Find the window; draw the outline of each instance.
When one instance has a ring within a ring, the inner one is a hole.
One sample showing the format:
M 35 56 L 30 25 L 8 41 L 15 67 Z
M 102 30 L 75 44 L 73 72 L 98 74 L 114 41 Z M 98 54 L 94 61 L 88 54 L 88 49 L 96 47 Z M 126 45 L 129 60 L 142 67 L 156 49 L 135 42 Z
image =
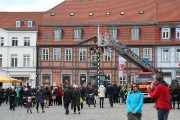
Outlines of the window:
M 58 27 L 54 29 L 54 40 L 61 40 L 62 36 L 62 29 Z
M 18 46 L 18 38 L 16 37 L 12 37 L 12 46 Z
M 170 60 L 170 58 L 169 49 L 162 49 L 162 62 L 169 62 Z
M 115 38 L 116 40 L 117 38 L 117 28 L 113 27 L 112 28 L 111 27 L 109 31 L 111 35 L 111 36 Z
M 33 21 L 28 21 L 28 27 L 32 27 L 33 25 Z
M 139 48 L 131 48 L 131 51 L 135 53 L 135 54 L 139 56 Z
M 111 52 L 104 52 L 103 57 L 103 61 L 111 61 Z
M 180 49 L 176 49 L 176 61 L 180 61 Z
M 162 40 L 169 40 L 170 38 L 170 28 L 162 28 Z
M 91 67 L 97 67 L 97 61 L 98 55 L 97 54 L 93 54 L 92 56 L 91 54 Z
M 119 83 L 122 85 L 127 84 L 127 73 L 123 73 L 123 77 L 120 77 L 119 79 Z
M 65 48 L 65 61 L 72 61 L 72 48 Z
M 18 63 L 17 55 L 11 55 L 11 67 L 17 67 L 17 61 Z
M 82 29 L 78 27 L 74 29 L 74 40 L 81 40 Z
M 42 60 L 47 61 L 49 60 L 49 48 L 42 48 Z
M 61 48 L 53 48 L 53 60 L 55 61 L 59 61 L 61 57 Z
M 143 48 L 143 58 L 149 58 L 149 61 L 152 61 L 152 48 Z
M 26 67 L 30 67 L 30 55 L 24 55 L 24 61 L 23 66 Z
M 52 76 L 52 74 L 50 73 L 43 74 L 45 73 L 43 73 L 41 77 L 42 81 L 42 85 L 46 86 L 44 85 L 51 86 Z
M 0 37 L 0 46 L 4 46 L 4 37 Z
M 87 61 L 87 49 L 79 49 L 79 61 Z
M 30 46 L 30 37 L 24 37 L 24 46 Z
M 20 27 L 21 25 L 21 21 L 16 21 L 16 27 Z
M 175 32 L 176 36 L 176 39 L 180 39 L 180 28 L 176 28 L 176 34 Z
M 0 55 L 0 67 L 2 67 L 2 55 Z
M 139 40 L 139 28 L 135 27 L 131 29 L 131 39 L 134 40 Z

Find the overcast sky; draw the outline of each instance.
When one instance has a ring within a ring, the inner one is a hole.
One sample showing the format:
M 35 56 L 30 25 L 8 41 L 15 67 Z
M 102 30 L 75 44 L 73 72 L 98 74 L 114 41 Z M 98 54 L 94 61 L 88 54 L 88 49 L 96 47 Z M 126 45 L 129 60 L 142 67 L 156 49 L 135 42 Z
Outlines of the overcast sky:
M 66 0 L 0 0 L 0 11 L 46 11 L 52 8 L 62 2 Z

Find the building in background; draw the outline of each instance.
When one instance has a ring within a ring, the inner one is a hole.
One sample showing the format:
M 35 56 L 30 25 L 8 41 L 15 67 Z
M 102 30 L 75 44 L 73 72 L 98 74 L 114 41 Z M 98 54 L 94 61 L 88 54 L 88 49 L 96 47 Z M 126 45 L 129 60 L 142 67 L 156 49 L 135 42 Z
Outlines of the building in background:
M 89 0 L 81 1 L 73 0 L 69 1 L 67 0 L 46 12 L 44 15 L 39 27 L 38 46 L 38 85 L 51 85 L 55 86 L 64 83 L 67 79 L 70 84 L 77 84 L 88 83 L 94 80 L 94 77 L 97 73 L 97 55 L 91 55 L 89 49 L 90 45 L 91 46 L 97 45 L 97 39 L 98 33 L 108 33 L 110 32 L 113 37 L 121 42 L 138 55 L 147 58 L 148 56 L 148 60 L 151 65 L 155 66 L 155 49 L 154 45 L 156 42 L 156 28 L 157 30 L 156 21 L 156 1 L 135 0 L 137 1 L 117 0 L 110 1 L 104 0 L 99 1 L 95 0 Z M 119 77 L 118 72 L 118 56 L 119 56 L 118 52 L 112 50 L 111 53 L 105 53 L 101 55 L 100 60 L 100 69 L 101 73 L 107 74 L 108 78 L 108 82 L 120 84 L 124 84 L 133 80 L 133 74 L 141 70 L 126 60 L 123 77 Z
M 156 53 L 156 65 L 158 69 L 162 69 L 162 71 L 164 74 L 164 80 L 169 84 L 171 84 L 171 80 L 176 78 L 180 78 L 180 71 L 179 67 L 180 59 L 180 16 L 179 18 L 180 11 L 174 12 L 172 14 L 172 11 L 179 9 L 178 5 L 180 4 L 180 1 L 175 1 L 169 0 L 171 1 L 158 1 L 157 6 L 157 19 L 156 17 L 157 24 L 156 35 L 158 36 L 157 41 L 155 45 Z
M 21 80 L 22 80 L 22 83 L 15 83 L 17 84 L 11 83 L 4 83 L 3 85 L 4 87 L 8 87 L 12 85 L 21 86 L 29 86 L 27 85 L 35 86 L 36 84 L 36 50 L 36 45 L 38 34 L 38 28 L 40 21 L 42 18 L 43 12 L 0 12 L 0 64 L 0 75 L 8 76 L 14 78 Z
M 20 79 L 23 81 L 22 85 L 45 85 L 56 86 L 65 82 L 72 84 L 79 84 L 88 83 L 94 81 L 97 70 L 97 59 L 98 55 L 94 55 L 90 54 L 89 47 L 97 45 L 98 33 L 109 33 L 116 39 L 127 46 L 127 48 L 143 58 L 150 64 L 158 69 L 162 69 L 165 74 L 165 80 L 170 84 L 172 79 L 176 77 L 180 77 L 179 62 L 180 64 L 180 19 L 178 16 L 180 12 L 179 10 L 178 12 L 180 1 L 150 0 L 138 0 L 134 1 L 126 0 L 115 0 L 111 1 L 105 0 L 85 0 L 81 1 L 75 0 L 65 0 L 65 1 L 44 13 L 42 12 L 0 12 L 0 39 L 0 75 L 5 75 Z M 117 51 L 110 51 L 112 52 L 102 54 L 100 58 L 100 72 L 106 74 L 106 82 L 121 84 L 132 82 L 134 78 L 133 74 L 142 70 L 128 61 L 125 62 L 123 73 L 122 77 L 119 77 L 119 63 L 118 59 L 119 55 Z

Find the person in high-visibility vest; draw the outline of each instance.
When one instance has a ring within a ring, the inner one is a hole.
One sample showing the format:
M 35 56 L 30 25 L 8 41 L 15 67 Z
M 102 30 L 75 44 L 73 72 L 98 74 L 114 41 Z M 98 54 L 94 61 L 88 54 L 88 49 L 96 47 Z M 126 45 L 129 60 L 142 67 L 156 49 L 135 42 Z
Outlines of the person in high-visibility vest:
M 35 99 L 36 97 L 36 91 L 34 87 L 32 87 L 32 95 L 31 99 L 32 97 L 33 107 L 36 105 Z
M 124 103 L 126 103 L 127 93 L 128 95 L 128 89 L 126 84 L 124 84 L 124 88 L 123 86 L 122 90 L 124 94 Z

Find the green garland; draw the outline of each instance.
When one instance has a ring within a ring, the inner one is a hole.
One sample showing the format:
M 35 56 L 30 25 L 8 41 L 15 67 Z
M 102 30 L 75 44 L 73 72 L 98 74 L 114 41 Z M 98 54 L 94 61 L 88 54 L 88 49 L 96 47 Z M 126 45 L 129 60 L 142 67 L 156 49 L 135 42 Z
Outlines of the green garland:
M 100 47 L 99 49 L 98 45 L 96 45 L 89 47 L 90 53 L 91 54 L 98 54 L 98 53 L 100 49 L 100 54 L 104 53 L 104 50 L 108 48 L 106 47 Z

